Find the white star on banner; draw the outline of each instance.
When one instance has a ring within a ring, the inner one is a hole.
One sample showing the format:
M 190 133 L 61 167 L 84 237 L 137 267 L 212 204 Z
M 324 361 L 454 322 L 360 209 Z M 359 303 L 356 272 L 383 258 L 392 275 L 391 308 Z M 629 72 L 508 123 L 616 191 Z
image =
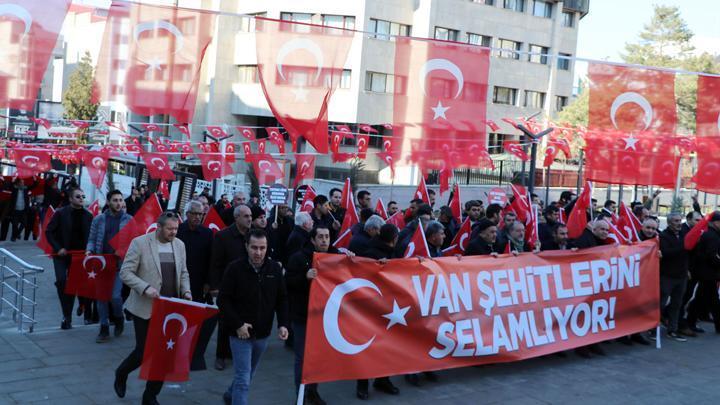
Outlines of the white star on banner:
M 446 107 L 442 105 L 441 101 L 438 101 L 438 103 L 435 107 L 431 107 L 432 111 L 433 109 L 434 115 L 433 120 L 435 120 L 441 117 L 447 120 L 447 118 L 445 114 L 448 109 L 450 109 L 450 107 Z
M 636 151 L 636 143 L 640 140 L 631 135 L 626 138 L 622 138 L 625 142 L 625 150 L 631 149 Z
M 407 321 L 406 323 L 405 317 L 410 308 L 410 306 L 405 307 L 401 309 L 395 299 L 393 302 L 393 310 L 390 314 L 381 315 L 389 320 L 389 322 L 386 329 L 389 329 L 396 324 L 400 324 L 406 326 L 407 326 Z
M 305 89 L 304 85 L 300 84 L 295 88 L 291 90 L 295 97 L 295 101 L 298 102 L 307 102 L 308 91 L 309 90 Z
M 93 271 L 89 272 L 88 273 L 88 278 L 93 279 L 97 278 L 96 277 L 96 273 Z
M 163 69 L 161 65 L 162 61 L 158 58 L 157 57 L 153 57 L 150 61 L 146 63 L 147 65 L 146 71 L 159 70 L 159 71 Z
M 168 340 L 166 344 L 167 346 L 167 350 L 171 350 L 174 349 L 175 342 L 171 339 L 169 340 Z

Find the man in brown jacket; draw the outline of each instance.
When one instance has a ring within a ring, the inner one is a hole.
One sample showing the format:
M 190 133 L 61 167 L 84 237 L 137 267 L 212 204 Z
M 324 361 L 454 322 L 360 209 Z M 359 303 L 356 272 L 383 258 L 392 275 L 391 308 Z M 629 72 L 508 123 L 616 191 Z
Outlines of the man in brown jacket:
M 157 219 L 157 231 L 137 237 L 131 243 L 120 271 L 120 279 L 132 289 L 124 307 L 133 315 L 136 345 L 133 351 L 120 365 L 116 371 L 114 386 L 116 394 L 121 398 L 125 397 L 128 374 L 141 366 L 151 314 L 153 299 L 162 296 L 192 300 L 190 289 L 189 275 L 186 265 L 186 256 L 184 243 L 175 237 L 178 229 L 179 221 L 177 214 L 170 212 L 165 212 Z M 143 396 L 142 404 L 157 404 L 156 398 L 163 385 L 163 381 L 148 381 Z

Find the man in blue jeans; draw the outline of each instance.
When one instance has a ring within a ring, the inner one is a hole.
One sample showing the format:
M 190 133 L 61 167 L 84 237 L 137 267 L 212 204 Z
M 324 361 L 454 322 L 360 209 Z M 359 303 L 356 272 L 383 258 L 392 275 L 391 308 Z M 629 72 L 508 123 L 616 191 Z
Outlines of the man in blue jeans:
M 106 196 L 107 210 L 93 219 L 90 229 L 86 251 L 86 255 L 97 254 L 114 254 L 115 250 L 110 246 L 109 241 L 133 218 L 122 209 L 124 202 L 122 193 L 118 190 L 111 190 Z M 119 337 L 124 329 L 124 320 L 122 310 L 122 282 L 116 273 L 111 298 L 115 326 L 114 336 Z M 96 339 L 97 344 L 109 341 L 109 313 L 108 302 L 98 301 L 98 310 L 100 321 L 100 331 Z M 118 260 L 117 269 L 121 267 L 122 262 Z
M 233 382 L 223 397 L 227 404 L 244 405 L 248 403 L 249 386 L 260 359 L 267 346 L 267 338 L 271 333 L 275 314 L 278 319 L 278 335 L 281 340 L 286 340 L 288 336 L 288 307 L 287 294 L 281 266 L 276 262 L 267 258 L 267 236 L 263 230 L 254 229 L 249 232 L 246 242 L 247 256 L 229 263 L 224 273 L 219 292 L 218 301 L 221 316 L 231 333 L 229 339 L 233 358 L 234 376 Z

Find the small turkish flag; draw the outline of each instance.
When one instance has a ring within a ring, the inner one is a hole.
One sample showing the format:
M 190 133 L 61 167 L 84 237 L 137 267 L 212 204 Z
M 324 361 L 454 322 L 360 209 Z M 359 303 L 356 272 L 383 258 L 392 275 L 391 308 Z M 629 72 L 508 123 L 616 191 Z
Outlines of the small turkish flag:
M 359 130 L 369 133 L 378 134 L 378 131 L 371 126 L 367 124 L 361 124 L 358 126 Z
M 718 122 L 720 115 L 720 77 L 703 75 L 698 75 L 697 90 L 696 125 L 696 133 L 698 137 L 716 137 L 720 136 L 720 126 Z
M 384 220 L 388 220 L 388 215 L 385 208 L 382 198 L 378 197 L 376 204 L 375 211 L 377 215 L 381 216 Z
M 182 142 L 184 143 L 180 144 L 181 158 L 185 159 L 193 155 L 194 151 L 190 143 L 191 142 Z
M 296 173 L 295 178 L 293 184 L 293 188 L 297 187 L 300 182 L 304 180 L 313 180 L 315 173 L 315 163 L 316 159 L 315 155 L 307 154 L 295 154 L 296 166 Z
M 210 206 L 210 208 L 203 222 L 203 225 L 213 231 L 213 234 L 225 227 L 224 222 L 216 210 L 214 206 Z
M 42 126 L 47 129 L 50 129 L 51 125 L 49 121 L 47 119 L 43 118 L 38 118 L 30 117 L 28 118 L 36 124 Z
M 545 150 L 545 156 L 543 162 L 543 167 L 550 167 L 554 161 L 556 157 L 559 152 L 559 149 L 554 145 L 550 143 L 548 143 L 548 145 Z
M 94 218 L 95 217 L 100 214 L 101 210 L 100 207 L 99 202 L 100 201 L 96 200 L 89 206 L 88 207 L 88 212 L 89 210 L 92 214 Z
M 551 137 L 548 143 L 549 146 L 554 146 L 557 150 L 562 151 L 566 158 L 568 160 L 571 156 L 570 146 L 568 140 L 565 138 L 553 138 Z
M 539 239 L 537 205 L 532 205 L 529 195 L 528 198 L 528 203 L 531 205 L 525 225 L 525 233 L 524 238 L 530 248 L 530 249 L 534 249 Z
M 392 130 L 393 128 L 392 124 L 388 123 L 384 123 L 386 124 L 382 124 L 385 129 Z
M 497 132 L 500 128 L 493 120 L 489 120 L 489 119 L 485 121 L 486 125 L 494 132 Z
M 430 257 L 430 254 L 422 224 L 418 223 L 418 225 L 404 253 L 404 258 L 417 257 Z
M 453 216 L 459 224 L 462 219 L 462 205 L 459 186 L 456 182 L 453 187 L 452 197 L 449 203 Z
M 353 193 L 350 180 L 349 178 L 346 178 L 343 188 L 341 196 L 342 201 L 341 202 L 341 207 L 347 211 L 355 211 L 355 207 Z
M 206 128 L 208 133 L 213 137 L 218 140 L 224 139 L 224 138 L 228 137 L 228 135 L 226 131 L 220 126 L 207 126 Z
M 268 136 L 268 140 L 274 144 L 278 147 L 278 153 L 285 153 L 285 142 L 283 137 L 278 127 L 267 127 L 266 129 Z
M 443 256 L 463 255 L 469 244 L 472 231 L 471 222 L 470 224 L 470 219 L 468 216 L 462 224 L 458 232 L 453 239 L 449 247 L 443 250 Z
M 146 132 L 151 132 L 160 131 L 161 129 L 159 125 L 152 123 L 142 123 L 141 125 Z
M 309 185 L 304 195 L 300 208 L 300 212 L 306 212 L 311 213 L 314 208 L 314 200 L 317 195 L 313 187 Z
M 354 207 L 350 208 L 352 209 L 346 211 L 341 228 L 338 233 L 338 238 L 333 244 L 334 247 L 339 248 L 348 248 L 352 237 L 352 229 L 359 221 L 357 213 Z
M 236 144 L 234 143 L 227 143 L 225 149 L 225 153 L 226 153 L 225 157 L 228 162 L 233 163 L 236 161 L 236 155 L 235 157 L 236 151 Z
M 191 135 L 187 124 L 180 124 L 176 123 L 172 125 L 177 129 L 184 135 L 189 139 L 190 139 L 190 135 Z
M 387 152 L 388 153 L 392 153 L 392 140 L 388 138 L 385 138 L 383 141 L 383 151 Z
M 282 179 L 284 175 L 282 170 L 274 158 L 270 154 L 264 153 L 259 153 L 251 156 L 249 160 L 253 165 L 256 177 L 261 185 L 274 183 L 277 179 Z
M 154 179 L 167 180 L 175 180 L 175 175 L 169 165 L 166 154 L 147 152 L 142 153 L 142 158 L 145 163 L 150 177 Z
M 684 243 L 684 248 L 689 251 L 693 250 L 699 241 L 702 234 L 708 229 L 709 221 L 713 213 L 714 212 L 710 212 L 693 226 L 690 230 L 685 236 Z
M 153 232 L 157 229 L 157 219 L 162 213 L 162 209 L 156 194 L 153 193 L 143 204 L 126 226 L 122 228 L 109 242 L 110 246 L 115 249 L 115 254 L 120 257 L 124 257 L 131 241 L 137 237 L 148 233 Z
M 381 152 L 377 153 L 377 157 L 385 162 L 390 168 L 391 172 L 391 176 L 395 177 L 394 176 L 395 172 L 394 161 L 392 156 L 392 152 Z
M 51 169 L 51 157 L 49 152 L 41 150 L 31 149 L 13 149 L 17 172 L 17 177 L 22 178 L 32 177 Z
M 169 199 L 170 195 L 169 186 L 167 181 L 162 179 L 159 183 L 158 190 L 161 194 L 166 200 Z
M 205 320 L 215 315 L 218 311 L 217 307 L 180 299 L 160 297 L 153 300 L 152 314 L 148 330 L 139 378 L 150 381 L 167 381 L 180 382 L 187 381 L 189 377 L 190 363 L 201 328 Z
M 449 184 L 450 178 L 453 174 L 452 168 L 447 167 L 447 163 L 443 162 L 443 166 L 439 172 L 439 190 L 440 194 L 444 194 L 449 188 Z
M 230 174 L 232 174 L 232 166 L 220 153 L 201 153 L 197 155 L 201 162 L 204 180 L 208 181 L 212 181 Z
M 241 126 L 237 126 L 236 128 L 240 133 L 243 137 L 249 140 L 255 140 L 256 138 L 256 133 L 254 129 L 250 127 Z
M 429 205 L 430 203 L 429 193 L 428 192 L 424 177 L 422 175 L 420 178 L 420 182 L 418 185 L 413 197 L 415 199 L 419 199 L 423 200 L 423 202 Z
M 706 136 L 696 138 L 697 146 L 697 170 L 692 180 L 696 185 L 696 189 L 715 194 L 720 194 L 720 136 Z
M 568 231 L 568 235 L 571 239 L 578 238 L 584 231 L 587 225 L 587 215 L 586 210 L 591 206 L 592 188 L 592 184 L 590 181 L 586 181 L 585 185 L 574 206 L 569 216 L 567 223 Z
M 247 160 L 253 155 L 252 150 L 252 146 L 250 142 L 243 142 L 242 145 L 245 158 Z
M 101 301 L 109 301 L 112 296 L 112 291 L 117 271 L 117 258 L 114 254 L 98 255 L 86 255 L 83 253 L 72 254 L 67 283 L 65 287 L 65 293 L 69 295 L 75 295 Z
M 605 240 L 605 244 L 611 244 L 616 243 L 626 245 L 632 244 L 625 236 L 620 228 L 606 217 L 601 219 L 608 224 L 609 231 L 608 236 Z
M 528 161 L 529 157 L 520 144 L 516 141 L 505 140 L 503 143 L 503 149 L 507 152 L 517 157 L 523 161 Z
M 369 136 L 365 134 L 359 134 L 356 141 L 358 153 L 358 157 L 361 159 L 365 159 L 367 154 L 369 140 Z
M 510 184 L 513 195 L 513 200 L 511 204 L 512 208 L 516 215 L 518 220 L 524 224 L 526 223 L 531 209 L 528 196 L 527 191 L 523 185 Z
M 621 201 L 618 208 L 618 218 L 616 224 L 619 230 L 621 231 L 624 238 L 631 242 L 640 242 L 639 233 L 641 229 L 642 225 L 638 219 L 630 209 Z
M 39 235 L 37 246 L 39 248 L 47 255 L 52 255 L 54 252 L 53 248 L 48 241 L 45 233 L 52 217 L 55 213 L 55 209 L 50 205 L 49 205 L 45 213 L 44 219 L 42 225 Z
M 260 154 L 264 154 L 266 150 L 266 143 L 265 139 L 261 139 L 263 140 L 258 140 L 258 153 Z
M 392 224 L 396 226 L 399 230 L 402 230 L 406 225 L 403 213 L 404 212 L 398 211 L 387 219 L 386 223 Z
M 83 164 L 88 171 L 88 174 L 93 184 L 97 188 L 101 188 L 106 176 L 107 169 L 107 165 L 109 158 L 109 152 L 97 151 L 86 151 L 82 156 Z

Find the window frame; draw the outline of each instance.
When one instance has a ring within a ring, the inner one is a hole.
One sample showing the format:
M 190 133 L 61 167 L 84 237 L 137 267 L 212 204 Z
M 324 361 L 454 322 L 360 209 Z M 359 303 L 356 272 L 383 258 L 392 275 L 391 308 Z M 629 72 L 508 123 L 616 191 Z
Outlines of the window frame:
M 522 13 L 526 12 L 525 11 L 525 0 L 503 0 L 503 2 L 502 7 L 505 9 Z
M 553 4 L 545 0 L 533 0 L 531 13 L 534 16 L 542 18 L 546 18 L 551 19 L 553 10 Z M 544 13 L 540 14 L 537 13 L 537 6 L 541 4 L 544 5 Z
M 529 44 L 528 51 L 528 62 L 545 65 L 549 64 L 548 63 L 548 56 L 550 52 L 550 48 L 545 46 L 534 44 Z M 539 51 L 532 49 L 534 48 L 539 48 Z
M 493 86 L 493 104 L 513 106 L 517 106 L 517 94 L 518 90 L 517 88 L 513 88 L 501 86 Z M 506 90 L 508 91 L 508 95 L 511 100 L 508 102 L 503 101 L 499 101 L 498 95 L 500 91 L 504 91 Z
M 466 34 L 466 43 L 473 45 L 476 45 L 491 48 L 492 46 L 493 38 L 494 37 L 485 35 L 468 32 Z M 475 36 L 480 38 L 480 42 L 478 43 L 474 43 L 470 42 L 470 40 L 471 36 Z M 485 43 L 486 41 L 487 39 L 487 44 Z
M 563 11 L 562 14 L 563 15 L 562 26 L 568 28 L 575 28 L 575 14 L 576 13 L 572 12 Z
M 547 93 L 533 90 L 525 90 L 523 107 L 528 108 L 542 109 L 546 100 Z M 529 99 L 531 95 L 534 101 L 539 101 L 539 103 L 533 103 L 530 106 Z M 536 96 L 540 100 L 535 100 Z
M 497 38 L 497 48 L 501 48 L 496 52 L 496 56 L 500 58 L 509 59 L 520 60 L 520 51 L 522 47 L 522 43 L 521 42 L 503 38 Z M 508 42 L 515 45 L 513 50 L 504 47 L 504 42 Z
M 458 39 L 460 34 L 460 30 L 453 29 L 439 26 L 435 26 L 434 29 L 434 33 L 433 38 L 439 40 L 443 40 L 447 41 L 458 42 Z M 447 35 L 447 38 L 438 38 L 438 30 L 442 30 L 440 31 L 445 30 Z
M 570 58 L 573 56 L 570 54 L 563 53 L 559 53 L 558 56 L 557 65 L 557 69 L 559 70 L 570 71 L 571 69 L 571 64 L 572 62 Z

